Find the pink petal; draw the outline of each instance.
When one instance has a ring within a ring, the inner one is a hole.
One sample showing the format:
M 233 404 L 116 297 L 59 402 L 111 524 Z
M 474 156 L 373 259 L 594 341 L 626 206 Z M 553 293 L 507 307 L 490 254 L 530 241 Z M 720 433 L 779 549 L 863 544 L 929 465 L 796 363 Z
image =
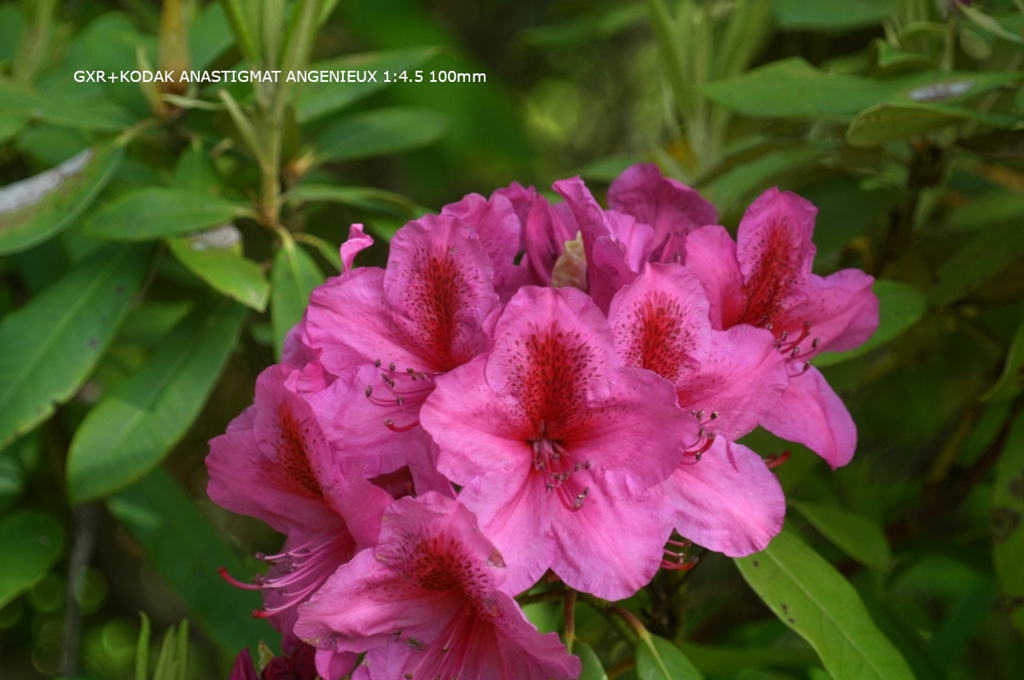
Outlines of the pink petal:
M 709 317 L 714 328 L 721 329 L 733 325 L 733 320 L 742 315 L 744 310 L 743 281 L 736 255 L 736 244 L 723 226 L 705 226 L 690 233 L 686 240 L 685 266 L 696 275 L 703 287 L 709 301 Z
M 324 680 L 341 680 L 354 669 L 359 659 L 356 653 L 317 649 L 315 656 L 316 672 Z
M 706 430 L 733 442 L 753 430 L 767 413 L 771 411 L 786 389 L 789 379 L 784 358 L 775 348 L 774 338 L 770 331 L 740 324 L 725 331 L 711 331 L 708 356 L 696 371 L 683 375 L 676 383 L 680 404 L 683 408 L 705 413 Z M 718 413 L 714 421 L 707 418 L 714 412 Z
M 648 494 L 629 476 L 610 470 L 594 477 L 588 499 L 570 521 L 552 521 L 552 530 L 558 547 L 552 569 L 569 586 L 607 600 L 618 600 L 628 598 L 649 582 L 657 571 L 662 557 L 661 550 L 669 536 L 659 524 L 657 511 Z
M 525 223 L 525 241 L 526 257 L 535 280 L 542 285 L 551 285 L 551 274 L 557 259 L 563 253 L 566 242 L 574 239 L 576 234 L 575 221 L 569 213 L 569 220 L 563 219 L 562 215 L 542 197 L 538 198 L 528 212 Z
M 489 201 L 478 194 L 470 194 L 457 203 L 447 205 L 442 208 L 441 215 L 454 215 L 463 220 L 476 230 L 482 246 L 490 258 L 494 268 L 494 288 L 503 301 L 509 299 L 520 286 L 535 283 L 528 263 L 521 261 L 516 265 L 516 259 L 525 248 L 524 224 L 531 200 L 537 200 L 536 192 L 529 192 L 517 184 L 508 189 L 495 191 Z
M 359 252 L 373 245 L 373 239 L 367 235 L 365 235 L 361 224 L 351 224 L 348 239 L 341 245 L 340 252 L 343 265 L 343 274 L 352 270 L 355 257 Z
M 873 277 L 858 269 L 845 269 L 826 277 L 812 276 L 808 299 L 790 312 L 791 318 L 810 321 L 809 340 L 801 343 L 800 356 L 807 359 L 822 351 L 847 351 L 860 345 L 874 333 L 878 325 L 878 297 L 872 292 Z M 817 347 L 812 349 L 810 339 L 818 339 Z
M 817 209 L 811 203 L 791 192 L 779 192 L 777 188 L 768 190 L 752 203 L 743 216 L 737 234 L 737 256 L 743 276 L 746 306 L 739 318 L 723 319 L 726 328 L 740 322 L 763 327 L 767 323 L 782 325 L 789 309 L 802 300 L 810 280 L 815 248 L 811 239 Z
M 781 529 L 785 513 L 785 498 L 779 482 L 760 457 L 748 448 L 719 438 L 698 461 L 688 458 L 660 488 L 664 493 L 663 510 L 679 533 L 705 547 L 732 557 L 744 556 L 762 550 Z
M 652 245 L 655 249 L 651 256 L 653 261 L 667 262 L 672 261 L 674 250 L 682 251 L 682 240 L 688 233 L 701 226 L 717 224 L 718 216 L 713 206 L 701 197 L 698 192 L 670 178 L 663 177 L 656 164 L 637 164 L 626 169 L 612 184 L 608 192 L 608 204 L 610 209 L 631 215 L 640 222 L 650 225 L 653 229 Z
M 768 413 L 762 422 L 763 427 L 778 436 L 790 441 L 802 443 L 826 460 L 833 469 L 846 465 L 855 453 L 857 436 L 856 427 L 843 401 L 838 397 L 818 370 L 812 367 L 802 374 L 791 378 L 785 392 L 772 411 Z
M 449 215 L 428 215 L 408 224 L 398 231 L 391 242 L 391 252 L 383 284 L 386 299 L 394 311 L 390 322 L 408 347 L 437 371 L 449 370 L 468 361 L 488 347 L 490 341 L 480 328 L 498 301 L 492 286 L 493 266 L 476 233 L 466 222 Z
M 312 347 L 320 352 L 319 359 L 326 369 L 335 375 L 341 375 L 349 371 L 353 364 L 372 363 L 379 358 L 385 365 L 393 361 L 403 369 L 408 366 L 421 370 L 432 370 L 396 326 L 383 292 L 384 271 L 378 268 L 357 268 L 343 277 L 333 277 L 312 291 L 306 315 L 306 334 Z
M 707 356 L 711 332 L 708 317 L 708 302 L 700 283 L 693 274 L 680 265 L 656 265 L 647 265 L 640 277 L 617 293 L 611 304 L 608 317 L 612 326 L 617 351 L 628 366 L 648 369 L 675 383 L 692 373 L 699 371 Z

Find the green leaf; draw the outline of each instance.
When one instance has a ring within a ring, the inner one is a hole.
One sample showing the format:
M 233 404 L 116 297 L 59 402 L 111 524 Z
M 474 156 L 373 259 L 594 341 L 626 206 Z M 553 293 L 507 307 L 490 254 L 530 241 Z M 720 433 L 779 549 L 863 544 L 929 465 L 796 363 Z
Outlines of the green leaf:
M 429 109 L 410 107 L 392 107 L 375 109 L 349 117 L 327 128 L 318 138 L 317 147 L 323 156 L 331 160 L 353 160 L 373 156 L 400 152 L 428 145 L 439 139 L 447 132 L 448 124 L 444 116 Z
M 967 108 L 913 103 L 883 103 L 864 110 L 851 122 L 846 134 L 847 141 L 854 146 L 864 147 L 877 146 L 888 142 L 913 137 L 952 124 L 968 120 L 975 120 L 997 127 L 1011 127 L 1020 121 L 1019 117 L 1011 114 L 991 113 L 981 113 Z
M 848 555 L 864 565 L 887 573 L 892 568 L 892 555 L 886 536 L 878 525 L 861 516 L 839 508 L 790 499 L 788 503 L 802 514 L 812 526 Z
M 288 331 L 301 320 L 312 290 L 325 281 L 325 276 L 311 256 L 297 246 L 291 238 L 287 236 L 281 248 L 276 252 L 272 274 L 271 317 L 273 329 L 275 355 L 279 361 L 284 340 Z
M 922 293 L 907 284 L 893 280 L 881 279 L 874 282 L 872 289 L 879 299 L 879 327 L 867 341 L 855 349 L 844 352 L 824 352 L 810 360 L 815 367 L 822 367 L 842 363 L 866 354 L 898 337 L 921 319 L 927 309 L 927 299 Z
M 979 398 L 983 401 L 990 402 L 1006 401 L 1012 399 L 1024 391 L 1024 321 L 1018 327 L 1008 351 L 1002 374 L 994 386 Z
M 954 232 L 971 233 L 1004 222 L 1024 217 L 1024 194 L 1013 193 L 1005 191 L 992 191 L 983 194 L 970 196 L 966 203 L 951 210 L 945 224 L 946 228 Z
M 308 72 L 324 72 L 328 74 L 326 82 L 307 83 L 295 101 L 297 121 L 305 123 L 334 113 L 380 90 L 391 86 L 395 81 L 392 76 L 390 83 L 384 81 L 384 72 L 394 74 L 413 69 L 440 51 L 433 47 L 416 47 L 403 49 L 356 54 L 311 64 L 308 68 Z M 376 80 L 365 82 L 339 82 L 330 81 L 330 73 L 348 70 L 377 72 Z
M 151 625 L 148 617 L 145 613 L 140 611 L 141 624 L 141 628 L 136 648 L 135 669 L 134 680 L 147 680 L 148 670 L 149 643 L 151 632 Z
M 260 312 L 265 310 L 270 294 L 270 287 L 260 265 L 244 257 L 238 247 L 222 247 L 222 243 L 211 243 L 210 235 L 232 231 L 236 244 L 240 238 L 234 225 L 224 225 L 216 229 L 197 234 L 168 238 L 169 249 L 183 265 L 218 291 Z
M 863 110 L 886 102 L 903 103 L 951 103 L 969 99 L 992 89 L 1007 85 L 1017 80 L 1016 73 L 947 73 L 925 72 L 875 79 L 850 75 L 830 74 L 813 66 L 800 58 L 791 58 L 773 62 L 747 72 L 740 76 L 705 85 L 701 90 L 708 97 L 732 110 L 753 118 L 779 118 L 849 120 Z
M 224 9 L 221 3 L 210 3 L 203 8 L 188 29 L 192 69 L 203 70 L 213 62 L 220 55 L 234 44 L 234 37 Z
M 913 680 L 913 675 L 902 656 L 875 626 L 854 588 L 827 562 L 785 527 L 764 551 L 735 561 L 741 573 L 751 587 L 783 622 L 807 640 L 818 653 L 826 669 L 835 680 Z
M 711 186 L 712 201 L 724 213 L 771 186 L 778 184 L 781 179 L 790 173 L 805 171 L 809 165 L 813 165 L 815 160 L 820 154 L 819 150 L 803 146 L 783 148 L 763 155 L 753 160 L 738 165 L 714 180 Z
M 680 649 L 667 640 L 644 631 L 637 646 L 635 659 L 637 676 L 638 680 L 702 680 L 703 676 L 700 672 L 687 658 Z
M 128 241 L 147 240 L 159 237 L 185 233 L 223 224 L 238 216 L 243 209 L 240 205 L 208 195 L 175 189 L 150 187 L 130 192 L 107 204 L 93 214 L 83 227 L 83 233 L 97 238 Z
M 899 191 L 891 189 L 863 190 L 854 179 L 838 176 L 798 189 L 798 193 L 816 206 L 818 210 L 813 238 L 817 251 L 817 261 L 827 260 L 838 253 L 853 239 L 864 234 L 874 225 L 897 203 L 901 196 Z
M 967 16 L 970 21 L 980 28 L 998 37 L 1018 45 L 1024 45 L 1024 37 L 1008 30 L 995 18 L 986 14 L 975 8 L 965 5 L 958 8 L 961 12 Z
M 938 269 L 938 281 L 928 293 L 929 302 L 936 306 L 946 305 L 956 301 L 988 282 L 1024 253 L 1024 230 L 1016 223 L 1006 223 L 986 230 L 969 241 Z
M 199 510 L 190 498 L 162 468 L 157 468 L 147 477 L 109 498 L 106 504 L 111 513 L 142 547 L 150 563 L 165 583 L 181 597 L 209 637 L 214 640 L 225 654 L 233 657 L 242 648 L 256 649 L 260 639 L 271 636 L 271 630 L 265 622 L 251 618 L 247 613 L 261 607 L 261 599 L 258 593 L 233 587 L 218 577 L 217 569 L 222 566 L 239 579 L 251 572 L 239 557 L 221 538 L 214 527 Z
M 175 328 L 156 349 L 145 365 L 121 383 L 90 412 L 74 435 L 68 456 L 67 473 L 71 502 L 78 503 L 107 495 L 137 480 L 154 468 L 186 432 L 201 410 L 234 347 L 247 313 L 245 308 L 218 295 L 198 307 Z
M 1020 524 L 1024 513 L 1024 413 L 1016 418 L 997 466 L 992 498 L 992 525 L 993 559 L 998 582 L 1003 595 L 1007 613 L 1020 634 L 1024 634 L 1024 570 L 1020 569 L 1024 561 L 1024 527 Z
M 835 31 L 876 25 L 898 9 L 896 0 L 774 0 L 773 7 L 775 20 L 779 27 L 790 30 L 814 30 Z
M 59 126 L 99 132 L 120 132 L 134 123 L 136 119 L 124 109 L 101 96 L 71 97 L 52 92 L 42 93 L 28 90 L 8 80 L 0 80 L 0 112 L 17 114 L 37 121 Z
M 314 247 L 319 251 L 322 257 L 328 261 L 337 272 L 343 271 L 343 263 L 341 259 L 339 247 L 329 242 L 314 235 L 306 233 L 300 233 L 295 235 L 296 239 Z
M 218 195 L 220 188 L 220 181 L 216 170 L 200 141 L 195 140 L 179 157 L 174 169 L 171 183 L 174 188 L 196 194 L 203 194 Z
M 996 599 L 997 589 L 991 578 L 984 576 L 978 578 L 973 586 L 948 612 L 942 624 L 929 641 L 929 648 L 934 658 L 944 667 L 951 667 L 964 652 L 983 624 L 989 614 Z
M 33 512 L 18 512 L 5 516 L 0 522 L 0 543 L 3 547 L 4 556 L 0 563 L 0 610 L 22 592 L 30 588 L 47 574 L 62 553 L 63 537 L 60 525 L 48 516 Z
M 766 667 L 784 667 L 803 668 L 816 666 L 821 663 L 813 650 L 766 647 L 755 648 L 743 647 L 715 647 L 690 643 L 682 643 L 680 648 L 698 669 L 708 675 L 720 675 L 733 676 L 746 669 Z
M 588 645 L 576 639 L 573 644 L 573 653 L 581 660 L 582 670 L 578 680 L 607 680 L 607 675 L 599 658 L 592 648 Z
M 52 285 L 24 306 L 5 316 L 0 324 L 0 345 L 5 349 L 0 354 L 0 448 L 49 416 L 57 406 L 75 394 L 108 346 L 143 280 L 149 264 L 148 248 L 136 246 L 113 246 L 103 248 L 75 266 Z
M 20 251 L 47 239 L 68 226 L 86 209 L 111 178 L 124 156 L 124 145 L 114 142 L 99 150 L 91 148 L 38 175 L 12 184 L 0 189 L 0 254 Z
M 257 66 L 262 63 L 261 11 L 262 5 L 262 0 L 223 0 L 222 4 L 224 7 L 226 18 L 235 37 L 236 43 L 243 55 L 251 64 Z
M 313 184 L 303 184 L 292 188 L 284 196 L 285 200 L 302 201 L 330 201 L 364 210 L 383 212 L 403 217 L 411 218 L 421 214 L 422 209 L 409 199 L 396 193 L 372 187 L 356 187 Z

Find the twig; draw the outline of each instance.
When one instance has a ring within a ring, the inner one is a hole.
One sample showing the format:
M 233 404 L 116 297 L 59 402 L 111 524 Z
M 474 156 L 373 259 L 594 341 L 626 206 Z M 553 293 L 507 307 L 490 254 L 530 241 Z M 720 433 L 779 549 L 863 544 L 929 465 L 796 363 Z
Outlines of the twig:
M 77 598 L 76 587 L 91 559 L 96 540 L 96 527 L 98 515 L 98 508 L 95 502 L 81 504 L 73 510 L 75 525 L 75 538 L 68 568 L 66 598 L 65 624 L 61 676 L 74 678 L 78 675 L 79 650 L 81 633 L 81 614 Z

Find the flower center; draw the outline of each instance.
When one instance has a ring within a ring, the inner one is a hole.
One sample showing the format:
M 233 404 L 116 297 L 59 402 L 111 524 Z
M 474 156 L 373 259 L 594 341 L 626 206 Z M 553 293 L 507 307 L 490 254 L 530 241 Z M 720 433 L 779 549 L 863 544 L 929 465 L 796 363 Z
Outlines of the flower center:
M 355 542 L 347 529 L 342 528 L 327 538 L 319 536 L 304 544 L 276 555 L 257 553 L 256 558 L 273 565 L 267 575 L 255 575 L 253 584 L 242 583 L 229 575 L 225 567 L 217 569 L 221 576 L 232 585 L 243 589 L 264 591 L 264 610 L 254 610 L 253 616 L 259 618 L 269 618 L 305 602 L 340 566 L 350 560 L 355 550 Z
M 382 369 L 380 376 L 382 386 L 375 390 L 373 385 L 368 385 L 365 390 L 365 395 L 373 404 L 396 411 L 404 416 L 402 423 L 396 423 L 393 417 L 384 418 L 384 425 L 394 432 L 405 432 L 419 426 L 419 411 L 426 399 L 434 391 L 436 373 L 419 371 L 410 367 L 400 372 L 394 362 L 390 362 L 386 368 Z M 382 361 L 378 359 L 373 363 L 378 369 L 382 368 Z
M 542 422 L 542 433 L 538 438 L 527 440 L 533 451 L 533 469 L 544 480 L 546 493 L 555 492 L 565 508 L 573 513 L 582 507 L 590 492 L 590 487 L 585 485 L 581 479 L 583 475 L 589 475 L 593 464 L 588 460 L 579 460 L 558 442 L 547 438 Z

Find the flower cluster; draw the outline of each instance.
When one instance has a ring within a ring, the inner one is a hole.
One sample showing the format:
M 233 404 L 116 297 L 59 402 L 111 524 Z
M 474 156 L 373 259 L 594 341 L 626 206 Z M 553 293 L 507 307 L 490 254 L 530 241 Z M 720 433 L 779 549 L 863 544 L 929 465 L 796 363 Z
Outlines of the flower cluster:
M 779 484 L 762 457 L 735 441 L 758 426 L 817 451 L 833 468 L 846 464 L 855 452 L 856 430 L 846 408 L 809 360 L 823 350 L 849 350 L 867 339 L 878 324 L 878 306 L 870 276 L 853 269 L 822 277 L 812 274 L 814 206 L 792 193 L 769 190 L 749 207 L 733 240 L 709 202 L 649 164 L 630 167 L 611 185 L 605 210 L 578 178 L 555 182 L 556 204 L 516 183 L 485 198 L 476 194 L 403 226 L 392 239 L 387 268 L 352 268 L 355 255 L 373 242 L 356 224 L 341 249 L 344 271 L 314 291 L 304 320 L 288 335 L 283 363 L 267 369 L 257 381 L 255 403 L 211 443 L 209 496 L 228 509 L 263 519 L 288 537 L 267 574 L 246 587 L 263 589 L 266 616 L 284 633 L 286 650 L 313 644 L 317 671 L 328 680 L 354 672 L 356 678 L 576 678 L 581 667 L 553 634 L 540 635 L 513 601 L 550 571 L 569 587 L 611 600 L 630 597 L 662 568 L 680 567 L 672 531 L 712 550 L 739 557 L 763 549 L 781 528 L 786 504 Z

